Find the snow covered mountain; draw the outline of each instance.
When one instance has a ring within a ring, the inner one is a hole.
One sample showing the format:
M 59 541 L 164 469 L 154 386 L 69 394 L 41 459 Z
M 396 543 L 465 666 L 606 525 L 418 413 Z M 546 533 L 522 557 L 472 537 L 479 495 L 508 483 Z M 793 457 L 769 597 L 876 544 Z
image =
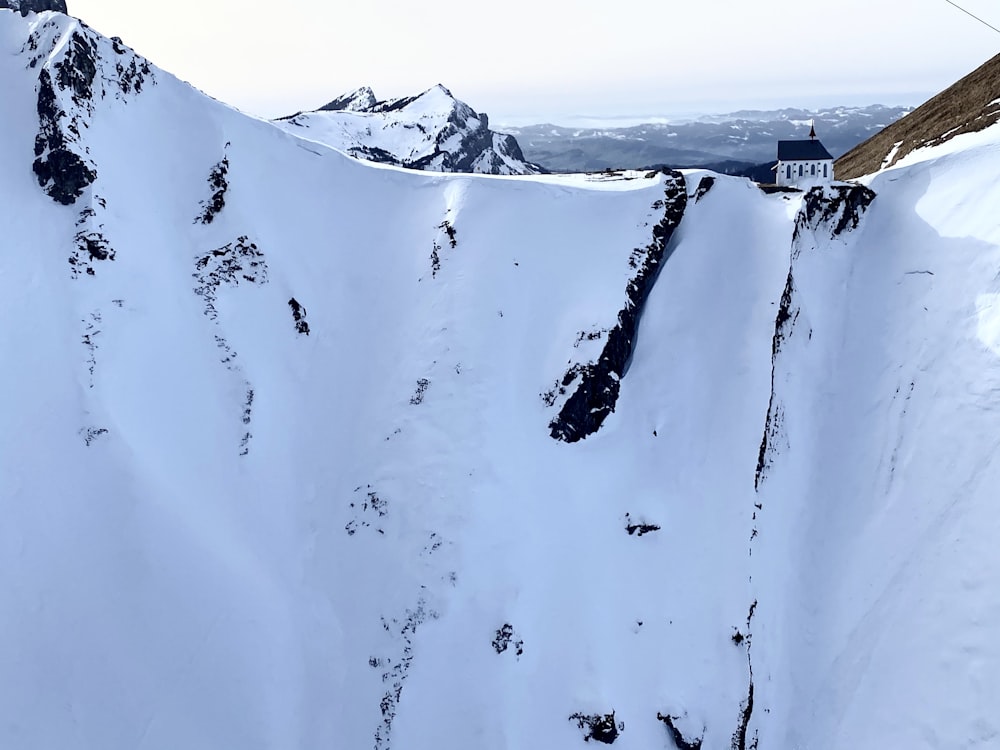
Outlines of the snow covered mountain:
M 1000 414 L 1000 246 L 997 125 L 919 150 L 859 185 L 768 195 L 747 181 L 700 172 L 510 178 L 420 173 L 364 162 L 217 103 L 66 15 L 0 13 L 0 217 L 0 602 L 0 746 L 28 750 L 220 748 L 570 750 L 608 743 L 619 749 L 991 748 L 1000 736 L 999 556 Z
M 514 136 L 490 131 L 487 115 L 478 113 L 466 104 L 457 100 L 445 87 L 438 85 L 417 96 L 379 102 L 369 87 L 358 89 L 334 100 L 315 112 L 303 113 L 278 121 L 279 125 L 299 136 L 339 149 L 359 158 L 391 165 L 437 172 L 463 172 L 502 175 L 540 174 L 543 169 L 526 161 Z

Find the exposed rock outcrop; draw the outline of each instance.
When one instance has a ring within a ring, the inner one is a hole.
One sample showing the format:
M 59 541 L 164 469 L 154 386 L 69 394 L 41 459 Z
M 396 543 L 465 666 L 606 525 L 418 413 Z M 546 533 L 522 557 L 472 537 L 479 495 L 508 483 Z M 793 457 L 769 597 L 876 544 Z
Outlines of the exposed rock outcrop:
M 549 425 L 551 438 L 570 443 L 576 442 L 598 431 L 605 420 L 615 409 L 620 390 L 620 384 L 632 357 L 643 307 L 667 257 L 667 247 L 684 214 L 687 203 L 686 181 L 680 172 L 670 171 L 667 176 L 662 204 L 663 214 L 659 223 L 653 227 L 652 240 L 648 245 L 633 252 L 633 266 L 637 271 L 627 284 L 625 305 L 618 315 L 617 323 L 607 334 L 606 344 L 596 362 L 584 365 L 578 364 L 569 369 L 557 387 L 562 395 L 574 383 L 576 388 L 563 405 L 558 415 Z
M 36 105 L 39 127 L 35 140 L 33 169 L 40 187 L 56 202 L 66 206 L 74 204 L 97 178 L 98 170 L 88 147 L 82 145 L 82 135 L 88 128 L 98 102 L 112 96 L 124 102 L 139 94 L 146 83 L 155 83 L 151 65 L 117 40 L 107 40 L 79 23 L 64 40 L 55 34 L 53 24 L 44 24 L 28 38 L 24 49 L 32 53 L 28 68 L 40 67 Z

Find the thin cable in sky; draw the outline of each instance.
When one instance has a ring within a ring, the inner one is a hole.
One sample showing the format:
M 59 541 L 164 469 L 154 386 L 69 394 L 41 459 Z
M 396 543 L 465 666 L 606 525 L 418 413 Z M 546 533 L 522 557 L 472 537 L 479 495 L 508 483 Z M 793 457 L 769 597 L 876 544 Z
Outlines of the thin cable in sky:
M 1000 34 L 1000 29 L 990 24 L 981 18 L 972 13 L 951 0 L 945 0 L 946 2 L 960 10 L 984 25 Z

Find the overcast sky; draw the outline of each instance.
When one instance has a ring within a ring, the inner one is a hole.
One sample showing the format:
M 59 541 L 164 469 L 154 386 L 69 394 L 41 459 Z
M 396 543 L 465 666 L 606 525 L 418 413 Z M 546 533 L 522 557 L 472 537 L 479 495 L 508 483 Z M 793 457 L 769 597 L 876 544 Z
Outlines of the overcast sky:
M 496 123 L 569 122 L 574 116 L 633 117 L 725 112 L 743 108 L 873 103 L 916 104 L 1000 52 L 1000 37 L 942 0 L 758 0 L 688 0 L 578 0 L 566 3 L 526 0 L 480 3 L 463 0 L 436 0 L 430 4 L 389 0 L 271 2 L 226 0 L 173 0 L 155 3 L 132 0 L 68 0 L 70 11 L 107 36 L 117 35 L 150 60 L 213 96 L 253 114 L 271 117 L 316 107 L 350 89 L 369 84 L 380 99 L 417 93 L 439 82 Z M 999 0 L 956 0 L 959 4 L 1000 28 Z

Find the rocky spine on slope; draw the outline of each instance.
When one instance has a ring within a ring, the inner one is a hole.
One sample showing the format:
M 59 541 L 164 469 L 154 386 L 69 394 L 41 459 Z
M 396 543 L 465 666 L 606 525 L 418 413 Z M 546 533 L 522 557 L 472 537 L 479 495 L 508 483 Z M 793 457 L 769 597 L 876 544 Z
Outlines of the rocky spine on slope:
M 667 178 L 662 202 L 663 216 L 659 223 L 653 227 L 652 240 L 645 248 L 637 248 L 633 253 L 631 263 L 636 272 L 627 285 L 625 307 L 618 313 L 616 325 L 608 332 L 605 345 L 597 361 L 591 364 L 575 365 L 569 369 L 553 391 L 546 395 L 546 402 L 554 403 L 557 391 L 562 395 L 576 382 L 576 388 L 563 405 L 559 414 L 549 425 L 551 438 L 571 443 L 579 441 L 598 431 L 609 414 L 614 411 L 620 391 L 620 382 L 628 367 L 634 348 L 644 304 L 654 285 L 666 258 L 667 247 L 684 214 L 687 202 L 686 181 L 680 172 L 671 171 L 666 173 Z
M 68 12 L 65 0 L 0 0 L 0 9 L 8 9 L 20 12 L 22 16 L 26 16 L 30 12 L 54 11 L 66 14 Z
M 922 105 L 908 115 L 859 145 L 840 158 L 835 165 L 836 174 L 842 179 L 854 179 L 891 166 L 916 149 L 938 145 L 964 133 L 978 132 L 996 123 L 1000 118 L 1000 54 Z
M 796 261 L 807 244 L 806 232 L 829 231 L 829 239 L 835 239 L 859 226 L 862 216 L 876 196 L 872 190 L 859 185 L 840 185 L 814 188 L 804 196 L 803 204 L 797 217 L 793 236 L 789 271 L 776 318 L 772 349 L 772 390 L 755 475 L 755 489 L 759 490 L 765 480 L 778 450 L 777 443 L 784 439 L 782 406 L 775 382 L 775 372 L 778 360 L 787 341 L 794 335 L 796 323 L 800 314 L 800 303 L 795 292 L 794 270 Z

